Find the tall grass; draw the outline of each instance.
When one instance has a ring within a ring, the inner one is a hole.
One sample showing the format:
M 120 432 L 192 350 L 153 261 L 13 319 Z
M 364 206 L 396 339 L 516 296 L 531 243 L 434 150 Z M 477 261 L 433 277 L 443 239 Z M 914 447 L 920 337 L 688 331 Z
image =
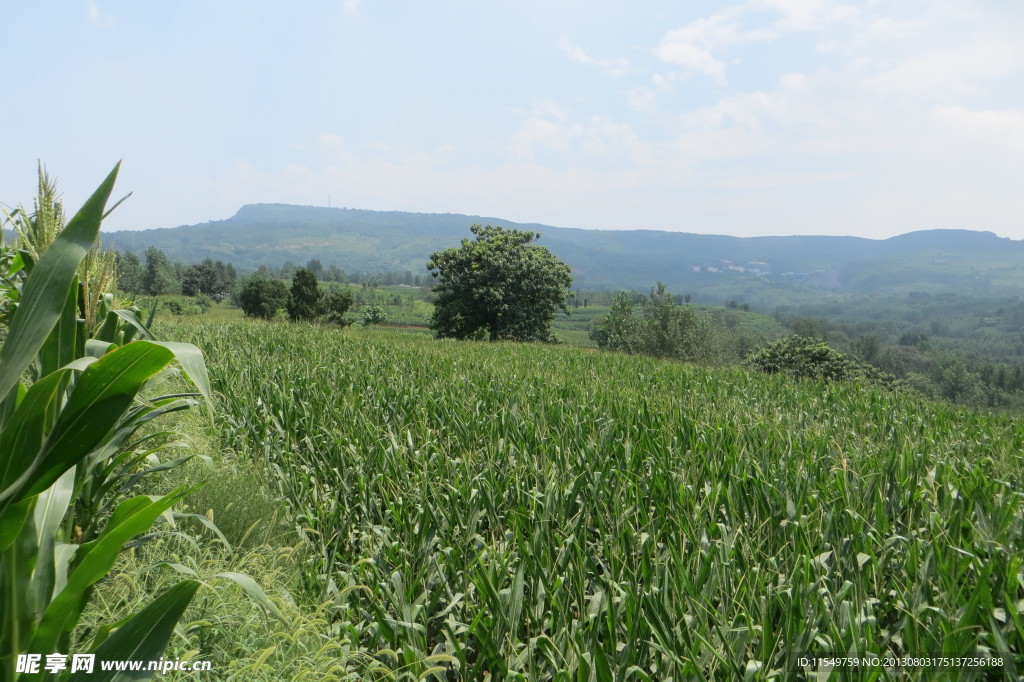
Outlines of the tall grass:
M 213 382 L 227 404 L 219 428 L 226 446 L 268 462 L 314 552 L 303 568 L 309 598 L 331 603 L 332 635 L 377 657 L 410 679 L 791 679 L 806 674 L 797 657 L 809 653 L 990 654 L 1004 658 L 1007 667 L 978 675 L 1021 675 L 1024 638 L 1024 434 L 1015 421 L 843 384 L 823 384 L 576 349 L 510 344 L 465 344 L 376 331 L 347 331 L 249 321 L 213 324 L 181 319 L 174 334 L 217 352 L 209 359 Z M 965 670 L 941 673 L 959 679 Z

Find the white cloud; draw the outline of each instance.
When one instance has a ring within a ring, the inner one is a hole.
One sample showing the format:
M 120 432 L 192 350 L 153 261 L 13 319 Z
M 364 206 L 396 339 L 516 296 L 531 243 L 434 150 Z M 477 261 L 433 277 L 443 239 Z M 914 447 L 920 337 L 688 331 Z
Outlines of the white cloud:
M 335 147 L 340 146 L 343 142 L 343 138 L 339 135 L 335 133 L 320 133 L 316 138 L 318 142 L 322 143 L 322 144 Z
M 96 2 L 90 1 L 87 6 L 87 18 L 92 25 L 99 28 L 112 28 L 115 24 L 115 19 L 113 15 L 105 14 L 102 12 Z
M 994 80 L 1020 70 L 1024 64 L 1024 49 L 1019 42 L 1012 43 L 995 40 L 991 37 L 980 38 L 971 41 L 938 49 L 922 51 L 908 55 L 889 68 L 881 68 L 868 76 L 869 86 L 883 95 L 917 96 L 947 100 L 984 93 L 986 85 Z
M 627 94 L 627 102 L 632 109 L 648 113 L 654 113 L 658 111 L 657 100 L 657 92 L 650 88 L 640 86 L 630 90 Z
M 509 149 L 513 157 L 525 160 L 534 160 L 539 152 L 568 152 L 570 140 L 579 135 L 581 129 L 578 124 L 570 125 L 539 117 L 530 117 L 523 124 L 511 137 L 509 143 Z
M 780 86 L 785 90 L 794 91 L 801 91 L 806 89 L 808 81 L 806 74 L 800 73 L 787 73 L 780 77 L 779 82 Z
M 990 148 L 1011 150 L 1024 153 L 1024 111 L 1016 110 L 1005 110 L 1001 111 L 987 110 L 973 111 L 960 106 L 935 106 L 933 112 L 938 122 L 951 132 L 965 137 L 974 144 L 981 143 Z
M 855 176 L 851 173 L 777 173 L 773 174 L 742 175 L 728 176 L 710 184 L 715 187 L 733 189 L 757 189 L 775 187 L 781 187 L 847 180 Z
M 784 21 L 791 25 L 803 27 L 813 27 L 817 25 L 827 3 L 823 0 L 762 0 L 763 5 L 783 15 Z
M 342 6 L 345 12 L 350 13 L 355 13 L 359 9 L 362 4 L 363 0 L 342 0 Z
M 667 74 L 656 73 L 651 76 L 650 81 L 653 87 L 641 86 L 633 88 L 627 92 L 627 103 L 634 109 L 648 113 L 658 113 L 658 108 L 657 100 L 659 95 L 671 93 L 674 89 L 676 82 L 685 78 L 673 73 Z
M 559 47 L 563 54 L 573 61 L 583 64 L 596 66 L 613 76 L 620 76 L 629 73 L 631 69 L 629 61 L 621 58 L 613 59 L 606 58 L 600 59 L 592 57 L 581 47 L 574 44 L 565 36 L 561 36 L 559 40 Z
M 710 16 L 698 19 L 685 26 L 668 31 L 653 51 L 656 56 L 664 62 L 682 67 L 688 71 L 703 74 L 724 85 L 726 78 L 726 63 L 716 53 L 727 52 L 741 45 L 772 40 L 778 37 L 779 32 L 775 26 L 747 28 L 743 25 L 746 16 L 753 9 L 753 5 L 734 5 Z
M 708 50 L 688 41 L 685 37 L 677 35 L 669 35 L 657 49 L 656 53 L 662 60 L 708 76 L 720 83 L 724 83 L 726 79 L 724 62 L 717 59 Z
M 949 2 L 915 2 L 897 8 L 882 2 L 847 3 L 834 0 L 747 0 L 667 32 L 653 52 L 661 60 L 684 68 L 683 74 L 700 73 L 724 85 L 728 73 L 750 45 L 768 44 L 792 55 L 803 49 L 808 68 L 802 72 L 783 71 L 746 89 L 725 94 L 712 103 L 691 109 L 693 98 L 664 98 L 673 89 L 671 80 L 659 87 L 639 86 L 626 93 L 626 103 L 635 110 L 662 114 L 677 148 L 693 157 L 698 166 L 706 160 L 773 158 L 769 155 L 801 153 L 820 158 L 830 154 L 856 156 L 868 153 L 935 154 L 942 146 L 937 121 L 944 121 L 949 135 L 954 117 L 967 118 L 960 110 L 932 108 L 961 106 L 963 110 L 984 108 L 965 106 L 970 98 L 997 95 L 1008 98 L 1008 78 L 1024 71 L 1024 50 L 1010 19 L 1002 27 L 989 16 L 979 16 Z M 1015 129 L 1004 115 L 997 120 L 1007 140 L 1017 140 Z M 758 68 L 771 67 L 761 50 Z M 700 93 L 700 82 L 694 82 L 685 93 Z M 972 117 L 974 129 L 989 118 Z M 685 107 L 673 116 L 667 110 L 672 105 Z
M 857 19 L 861 10 L 856 4 L 839 2 L 835 0 L 761 0 L 760 4 L 778 13 L 780 16 L 771 30 L 780 34 L 796 31 L 820 31 L 831 25 L 844 24 L 848 26 Z
M 554 162 L 558 161 L 581 165 L 612 159 L 630 164 L 637 162 L 645 153 L 637 135 L 628 124 L 615 122 L 605 117 L 595 116 L 585 121 L 569 121 L 531 116 L 509 137 L 509 152 L 512 159 L 520 163 Z
M 514 163 L 549 163 L 557 165 L 603 165 L 621 163 L 627 165 L 642 165 L 649 162 L 650 152 L 629 124 L 615 121 L 605 116 L 592 116 L 583 120 L 573 120 L 565 110 L 548 101 L 541 101 L 529 110 L 521 112 L 523 120 L 518 129 L 511 133 L 508 139 L 508 158 Z
M 736 26 L 721 15 L 715 15 L 706 19 L 701 19 L 684 27 L 668 32 L 654 51 L 655 55 L 663 61 L 710 77 L 720 83 L 725 82 L 725 64 L 713 55 L 712 50 L 730 42 L 724 38 L 736 34 Z

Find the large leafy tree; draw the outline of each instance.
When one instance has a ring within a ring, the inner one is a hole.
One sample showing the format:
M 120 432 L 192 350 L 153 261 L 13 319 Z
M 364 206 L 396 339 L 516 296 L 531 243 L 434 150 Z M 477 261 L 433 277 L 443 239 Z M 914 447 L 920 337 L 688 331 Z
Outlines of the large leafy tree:
M 438 337 L 465 338 L 486 338 L 490 340 L 551 341 L 550 324 L 557 310 L 568 312 L 565 302 L 572 280 L 570 268 L 546 248 L 532 243 L 541 237 L 539 233 L 492 226 L 472 225 L 471 230 L 476 240 L 462 239 L 461 246 L 434 253 L 427 265 L 438 282 L 433 289 L 436 297 L 431 326 Z
M 310 321 L 318 316 L 322 297 L 317 278 L 312 269 L 303 267 L 297 270 L 294 276 L 287 305 L 289 319 L 293 321 Z
M 186 267 L 182 273 L 181 292 L 187 296 L 195 296 L 199 294 L 205 294 L 217 300 L 223 300 L 234 283 L 236 276 L 233 267 L 219 260 L 215 262 L 208 257 L 203 262 Z
M 142 284 L 145 294 L 153 296 L 167 294 L 175 294 L 180 293 L 180 285 L 174 271 L 174 267 L 169 260 L 164 252 L 155 246 L 151 246 L 146 249 L 145 256 L 145 266 Z
M 326 321 L 341 324 L 345 324 L 344 319 L 345 314 L 353 304 L 353 298 L 347 290 L 336 290 L 325 294 L 321 297 L 319 305 L 319 313 Z
M 144 294 L 144 285 L 145 271 L 138 256 L 134 252 L 127 251 L 118 252 L 116 256 L 117 280 L 117 286 L 123 292 L 130 294 Z
M 267 319 L 272 319 L 280 309 L 286 306 L 288 302 L 288 289 L 284 283 L 256 273 L 244 283 L 238 296 L 238 303 L 246 316 Z

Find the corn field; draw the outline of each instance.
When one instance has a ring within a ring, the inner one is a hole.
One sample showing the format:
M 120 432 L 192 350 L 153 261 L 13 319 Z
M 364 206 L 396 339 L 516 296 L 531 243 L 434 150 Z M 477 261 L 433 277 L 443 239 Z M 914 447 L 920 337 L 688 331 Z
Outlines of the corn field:
M 848 384 L 797 383 L 777 377 L 563 347 L 449 342 L 379 330 L 356 331 L 247 321 L 224 324 L 180 321 L 173 335 L 206 349 L 214 388 L 224 400 L 219 432 L 225 446 L 268 464 L 310 547 L 302 569 L 308 594 L 331 605 L 330 636 L 350 641 L 406 679 L 587 680 L 792 679 L 810 675 L 798 659 L 809 654 L 990 656 L 1003 658 L 1002 668 L 904 671 L 834 669 L 831 679 L 1018 679 L 1024 668 L 1024 433 L 1011 417 L 978 413 Z

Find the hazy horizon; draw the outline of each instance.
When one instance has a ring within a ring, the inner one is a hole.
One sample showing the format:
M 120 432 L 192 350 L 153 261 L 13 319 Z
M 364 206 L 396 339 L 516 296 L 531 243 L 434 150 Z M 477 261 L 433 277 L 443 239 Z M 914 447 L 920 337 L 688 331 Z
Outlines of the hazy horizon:
M 499 221 L 494 224 L 502 224 L 501 221 L 514 222 L 518 225 L 535 225 L 560 229 L 602 231 L 644 231 L 671 232 L 704 236 L 719 236 L 739 238 L 776 237 L 852 237 L 882 241 L 920 231 L 938 230 L 966 230 L 972 232 L 994 234 L 998 237 L 1020 241 L 1024 238 L 1004 237 L 990 230 L 963 228 L 924 228 L 883 236 L 867 236 L 851 234 L 827 234 L 817 233 L 795 234 L 761 234 L 737 235 L 718 232 L 702 232 L 683 230 L 660 230 L 652 228 L 592 228 L 567 225 L 557 225 L 535 221 L 513 221 L 503 216 L 472 214 L 466 214 L 454 211 L 425 211 L 401 210 L 385 211 L 347 206 L 325 206 L 310 204 L 288 204 L 280 202 L 254 202 L 241 206 L 229 216 L 195 223 L 149 227 L 143 228 L 123 227 L 119 229 L 111 229 L 104 225 L 100 233 L 114 233 L 124 231 L 143 231 L 185 228 L 226 221 L 234 217 L 246 206 L 268 205 L 301 208 L 379 212 L 391 212 L 430 215 L 464 215 L 468 218 Z
M 510 221 L 587 229 L 647 229 L 736 236 L 835 235 L 883 238 L 925 229 L 969 229 L 1024 240 L 1024 43 L 1024 5 L 1001 3 L 764 0 L 687 4 L 652 1 L 437 3 L 338 0 L 291 8 L 271 3 L 183 3 L 161 6 L 110 0 L 43 2 L 0 7 L 11 56 L 0 68 L 7 86 L 5 163 L 0 166 L 0 203 L 32 205 L 37 158 L 57 177 L 69 211 L 75 210 L 119 158 L 124 161 L 116 195 L 135 194 L 108 219 L 107 230 L 171 227 L 227 219 L 246 203 L 279 203 L 414 212 L 497 216 Z

